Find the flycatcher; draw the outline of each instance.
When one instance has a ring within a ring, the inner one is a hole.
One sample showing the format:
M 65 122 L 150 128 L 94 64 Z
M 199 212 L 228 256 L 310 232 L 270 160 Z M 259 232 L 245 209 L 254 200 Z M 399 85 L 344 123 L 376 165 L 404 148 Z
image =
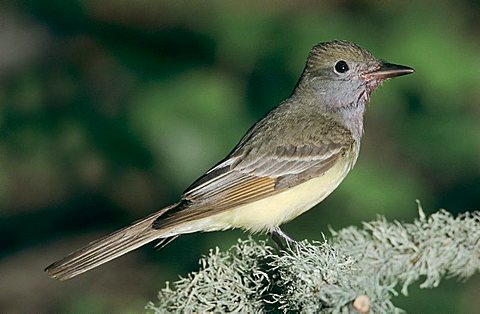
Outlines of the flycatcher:
M 366 105 L 372 92 L 387 79 L 413 73 L 413 68 L 387 63 L 376 59 L 371 53 L 348 41 L 332 41 L 318 44 L 312 48 L 301 76 L 292 94 L 250 128 L 237 145 L 228 155 L 189 186 L 177 202 L 151 215 L 105 237 L 95 241 L 47 267 L 46 271 L 54 278 L 64 280 L 76 276 L 152 241 L 159 240 L 161 247 L 182 234 L 239 228 L 252 232 L 268 232 L 277 239 L 290 240 L 280 229 L 280 225 L 295 218 L 323 200 L 337 187 L 354 165 L 358 157 L 363 128 L 363 117 Z

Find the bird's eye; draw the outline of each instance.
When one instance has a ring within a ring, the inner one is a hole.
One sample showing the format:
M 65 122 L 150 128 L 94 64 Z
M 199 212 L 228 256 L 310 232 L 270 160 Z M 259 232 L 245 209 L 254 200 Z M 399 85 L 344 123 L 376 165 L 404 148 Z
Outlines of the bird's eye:
M 338 73 L 344 73 L 348 71 L 349 69 L 349 68 L 346 62 L 342 60 L 339 60 L 335 65 L 335 71 Z

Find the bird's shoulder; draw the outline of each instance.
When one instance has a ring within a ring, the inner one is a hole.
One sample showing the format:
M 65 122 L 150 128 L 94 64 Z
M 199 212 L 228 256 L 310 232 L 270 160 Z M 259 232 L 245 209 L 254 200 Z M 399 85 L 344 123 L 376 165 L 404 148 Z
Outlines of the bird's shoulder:
M 348 147 L 352 145 L 355 141 L 351 131 L 334 116 L 328 113 L 320 111 L 315 106 L 304 101 L 294 99 L 285 101 L 271 111 L 254 125 L 245 135 L 229 156 L 241 155 L 253 151 L 261 153 L 270 153 L 274 154 L 284 148 L 294 147 L 299 148 L 303 147 L 322 148 L 330 146 L 343 146 Z

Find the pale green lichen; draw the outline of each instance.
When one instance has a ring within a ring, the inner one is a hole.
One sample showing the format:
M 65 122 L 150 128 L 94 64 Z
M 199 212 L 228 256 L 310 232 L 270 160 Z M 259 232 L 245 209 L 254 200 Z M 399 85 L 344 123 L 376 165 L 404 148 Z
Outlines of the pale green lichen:
M 391 296 L 397 294 L 396 288 L 406 295 L 408 286 L 422 277 L 421 288 L 436 287 L 442 278 L 454 277 L 466 279 L 480 270 L 480 216 L 478 212 L 462 214 L 455 218 L 443 209 L 427 218 L 419 207 L 419 218 L 412 223 L 388 222 L 383 216 L 372 222 L 362 224 L 364 228 L 350 227 L 332 233 L 331 239 L 320 242 L 301 241 L 287 252 L 280 252 L 263 241 L 257 242 L 251 239 L 241 240 L 225 253 L 216 248 L 200 260 L 200 269 L 167 286 L 159 292 L 158 302 L 147 305 L 148 311 L 157 313 L 174 312 L 190 313 L 195 312 L 243 312 L 254 313 L 271 311 L 315 313 L 354 313 L 353 302 L 358 296 L 365 295 L 370 299 L 370 313 L 393 313 L 402 312 L 391 303 Z

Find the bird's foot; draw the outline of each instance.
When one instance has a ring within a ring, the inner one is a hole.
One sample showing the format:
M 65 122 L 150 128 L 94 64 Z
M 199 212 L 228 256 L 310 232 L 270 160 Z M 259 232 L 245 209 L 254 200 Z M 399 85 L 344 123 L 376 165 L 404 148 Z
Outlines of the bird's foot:
M 298 244 L 298 242 L 289 236 L 278 227 L 275 227 L 270 233 L 270 235 L 272 239 L 277 245 L 280 250 L 286 251 L 289 249 L 296 247 Z

